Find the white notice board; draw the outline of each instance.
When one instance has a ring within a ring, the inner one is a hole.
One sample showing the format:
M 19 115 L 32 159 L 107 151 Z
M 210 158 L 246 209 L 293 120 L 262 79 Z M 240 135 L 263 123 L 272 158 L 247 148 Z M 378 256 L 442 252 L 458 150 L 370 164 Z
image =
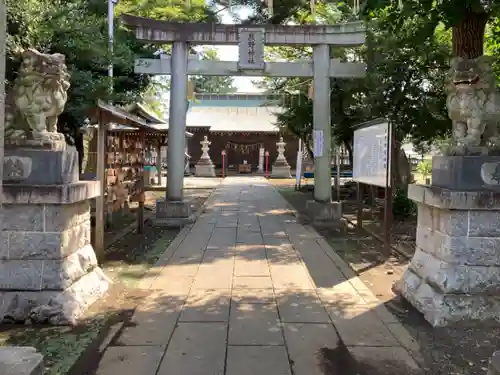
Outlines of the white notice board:
M 391 182 L 390 169 L 391 162 L 388 147 L 390 147 L 391 133 L 389 122 L 382 122 L 380 123 L 364 127 L 354 131 L 353 152 L 353 180 L 357 182 L 383 187 L 390 186 Z

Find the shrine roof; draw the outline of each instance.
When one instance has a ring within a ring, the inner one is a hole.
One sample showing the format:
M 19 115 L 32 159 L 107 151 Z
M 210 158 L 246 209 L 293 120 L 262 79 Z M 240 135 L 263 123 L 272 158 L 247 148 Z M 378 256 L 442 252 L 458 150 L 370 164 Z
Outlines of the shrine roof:
M 196 94 L 196 100 L 191 103 L 187 115 L 186 125 L 193 128 L 208 127 L 211 132 L 254 132 L 275 133 L 280 130 L 276 125 L 276 115 L 280 110 L 275 101 L 276 97 L 271 95 L 255 93 L 235 93 L 233 94 Z
M 275 125 L 276 121 L 276 113 L 281 109 L 278 107 L 193 107 L 188 111 L 186 123 L 186 127 L 209 127 L 211 132 L 257 132 L 276 133 L 280 129 Z

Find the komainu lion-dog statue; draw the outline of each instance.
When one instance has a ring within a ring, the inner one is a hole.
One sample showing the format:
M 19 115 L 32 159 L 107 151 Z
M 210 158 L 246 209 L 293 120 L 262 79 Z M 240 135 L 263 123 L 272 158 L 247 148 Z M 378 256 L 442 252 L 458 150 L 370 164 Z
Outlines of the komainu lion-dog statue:
M 475 59 L 454 58 L 451 62 L 451 68 L 448 74 L 447 96 L 447 104 L 448 114 L 453 122 L 453 137 L 455 148 L 453 153 L 457 154 L 474 153 L 484 153 L 493 148 L 498 150 L 500 146 L 499 132 L 500 112 L 500 98 L 495 75 L 492 69 L 493 58 L 486 56 L 482 56 Z
M 16 143 L 23 140 L 31 144 L 41 144 L 52 143 L 60 141 L 64 142 L 64 135 L 57 132 L 57 126 L 58 116 L 63 112 L 67 99 L 67 92 L 70 86 L 69 76 L 65 62 L 65 56 L 61 54 L 43 54 L 34 49 L 28 49 L 22 52 L 22 64 L 14 83 L 6 98 L 6 137 L 8 142 Z

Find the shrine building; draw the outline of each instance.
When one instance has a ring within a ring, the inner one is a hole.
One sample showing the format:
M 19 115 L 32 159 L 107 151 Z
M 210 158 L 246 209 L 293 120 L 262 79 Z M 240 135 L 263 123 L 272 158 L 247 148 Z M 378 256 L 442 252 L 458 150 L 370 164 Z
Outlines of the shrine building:
M 186 130 L 194 135 L 189 140 L 188 150 L 191 157 L 191 165 L 194 166 L 200 158 L 202 154 L 200 143 L 206 135 L 211 144 L 209 154 L 216 168 L 221 168 L 222 164 L 221 151 L 226 150 L 225 163 L 229 171 L 237 171 L 238 166 L 244 164 L 250 165 L 252 172 L 258 171 L 259 153 L 269 151 L 269 171 L 278 154 L 276 145 L 281 135 L 286 145 L 285 156 L 292 169 L 295 169 L 298 141 L 294 136 L 286 134 L 280 134 L 279 128 L 275 125 L 277 121 L 276 114 L 280 109 L 276 104 L 276 97 L 264 94 L 255 94 L 235 93 L 233 94 L 196 94 L 196 99 L 190 103 L 186 123 Z

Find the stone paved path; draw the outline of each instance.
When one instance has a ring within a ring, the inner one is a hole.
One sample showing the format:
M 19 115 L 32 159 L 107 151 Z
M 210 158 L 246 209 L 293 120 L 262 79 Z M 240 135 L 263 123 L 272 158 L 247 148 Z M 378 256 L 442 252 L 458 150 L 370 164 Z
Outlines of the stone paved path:
M 399 369 L 394 374 L 419 374 L 419 348 L 406 331 L 322 238 L 313 229 L 299 224 L 280 194 L 264 178 L 236 177 L 226 179 L 208 200 L 207 209 L 191 227 L 185 228 L 141 285 L 151 291 L 151 295 L 137 310 L 133 318 L 133 325 L 125 328 L 113 346 L 107 347 L 96 375 L 294 375 L 357 374 L 351 367 L 351 357 L 371 374 L 393 374 L 379 370 L 395 366 Z

